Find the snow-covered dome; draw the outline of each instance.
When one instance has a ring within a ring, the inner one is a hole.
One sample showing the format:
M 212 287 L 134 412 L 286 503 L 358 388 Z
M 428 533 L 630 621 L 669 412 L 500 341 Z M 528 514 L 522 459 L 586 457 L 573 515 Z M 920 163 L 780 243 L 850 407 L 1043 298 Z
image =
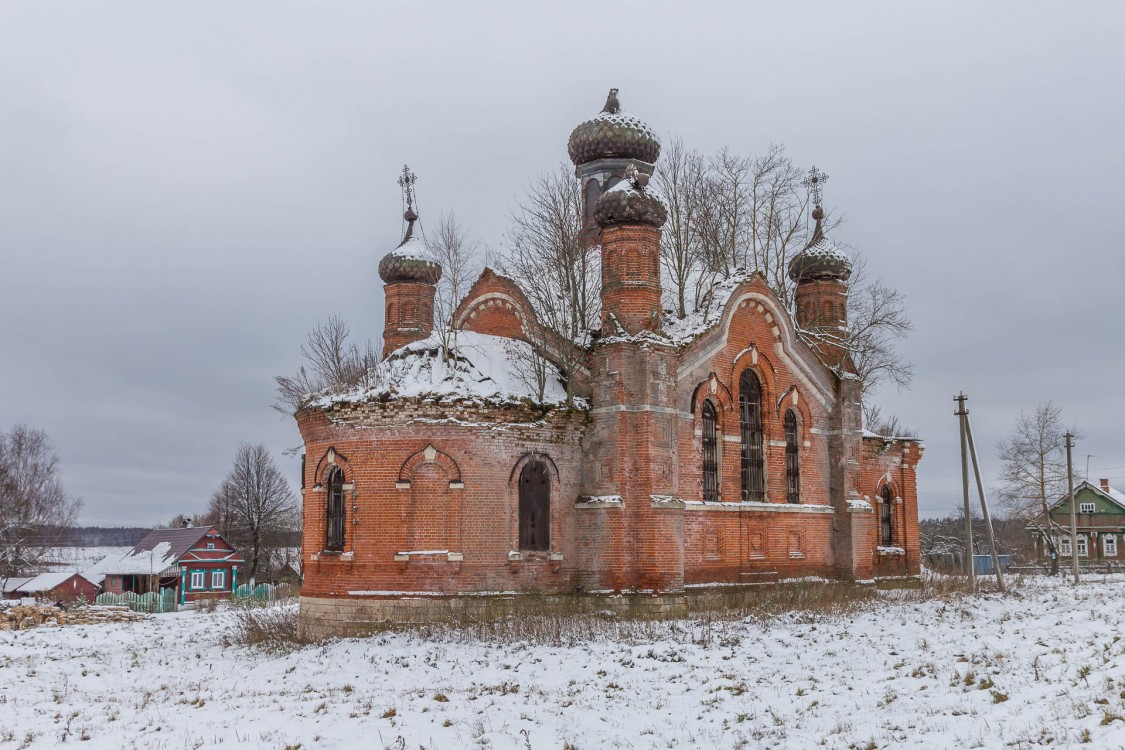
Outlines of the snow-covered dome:
M 404 215 L 408 222 L 406 235 L 398 247 L 382 258 L 379 265 L 379 275 L 385 283 L 409 281 L 436 284 L 442 276 L 442 266 L 428 258 L 424 241 L 413 235 L 413 224 L 418 218 L 411 209 Z
M 621 113 L 616 94 L 617 89 L 612 89 L 602 112 L 592 119 L 582 123 L 573 130 L 568 141 L 568 153 L 573 163 L 577 165 L 604 158 L 634 159 L 651 164 L 657 161 L 660 151 L 660 143 L 654 131 L 643 120 Z
M 809 243 L 790 261 L 788 271 L 790 279 L 797 283 L 818 280 L 834 280 L 845 281 L 851 276 L 852 266 L 850 258 L 837 244 L 825 236 L 822 225 L 824 212 L 818 205 L 811 214 L 816 221 L 814 233 Z

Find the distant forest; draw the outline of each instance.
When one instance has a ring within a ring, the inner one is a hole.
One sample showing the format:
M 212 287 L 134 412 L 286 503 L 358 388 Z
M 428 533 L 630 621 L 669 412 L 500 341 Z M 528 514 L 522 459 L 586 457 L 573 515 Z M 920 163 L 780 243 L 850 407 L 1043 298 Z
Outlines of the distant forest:
M 151 531 L 151 527 L 120 527 L 82 526 L 63 529 L 46 529 L 41 532 L 41 538 L 54 546 L 83 547 L 112 546 L 133 546 Z

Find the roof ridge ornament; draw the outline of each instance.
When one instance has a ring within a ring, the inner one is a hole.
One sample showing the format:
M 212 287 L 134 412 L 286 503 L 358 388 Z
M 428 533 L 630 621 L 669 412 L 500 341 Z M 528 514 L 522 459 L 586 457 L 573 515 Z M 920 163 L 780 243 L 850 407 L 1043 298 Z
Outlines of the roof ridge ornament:
M 621 109 L 618 97 L 617 96 L 619 89 L 617 88 L 611 88 L 607 96 L 606 102 L 601 112 L 612 115 L 618 114 Z

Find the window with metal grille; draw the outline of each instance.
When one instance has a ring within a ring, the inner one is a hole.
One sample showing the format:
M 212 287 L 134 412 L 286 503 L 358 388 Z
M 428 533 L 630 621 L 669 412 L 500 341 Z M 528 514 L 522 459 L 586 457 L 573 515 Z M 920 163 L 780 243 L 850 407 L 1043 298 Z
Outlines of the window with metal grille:
M 882 503 L 881 504 L 881 546 L 892 546 L 894 542 L 893 535 L 893 513 L 894 503 L 890 486 L 885 484 L 881 492 Z
M 542 461 L 529 461 L 521 471 L 519 487 L 519 546 L 521 550 L 549 550 L 550 504 L 550 480 L 547 467 Z
M 747 501 L 765 501 L 764 459 L 762 417 L 762 390 L 760 381 L 754 372 L 747 370 L 741 374 L 739 388 L 739 412 L 741 447 L 741 478 L 742 500 Z
M 787 502 L 794 504 L 800 503 L 800 483 L 799 454 L 797 421 L 795 412 L 791 409 L 786 411 L 784 422 L 786 449 L 786 470 Z
M 718 444 L 716 412 L 714 406 L 709 400 L 704 400 L 702 407 L 702 445 L 703 501 L 708 502 L 715 502 L 719 501 L 718 480 Z
M 343 471 L 338 467 L 334 467 L 330 473 L 327 484 L 328 495 L 327 516 L 327 533 L 325 549 L 331 551 L 343 551 L 344 547 L 346 511 Z

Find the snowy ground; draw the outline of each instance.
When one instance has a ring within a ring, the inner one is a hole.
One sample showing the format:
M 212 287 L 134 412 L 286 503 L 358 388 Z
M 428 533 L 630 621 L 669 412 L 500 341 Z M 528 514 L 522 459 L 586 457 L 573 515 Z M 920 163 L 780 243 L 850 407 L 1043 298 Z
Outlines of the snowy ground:
M 406 633 L 334 642 L 279 656 L 221 644 L 235 614 L 187 612 L 152 617 L 141 623 L 0 632 L 0 748 L 51 747 L 87 739 L 84 748 L 373 748 L 579 748 L 999 748 L 1064 747 L 1125 748 L 1125 643 L 1118 630 L 1125 617 L 1124 577 L 1086 581 L 1076 590 L 1062 582 L 1030 578 L 1007 597 L 991 594 L 940 601 L 904 601 L 888 596 L 858 614 L 834 617 L 791 613 L 765 622 L 750 620 L 704 626 L 688 622 L 656 625 L 654 638 L 599 639 L 574 647 L 488 643 L 448 637 L 434 642 Z
M 42 560 L 43 565 L 53 570 L 70 570 L 82 572 L 109 555 L 119 558 L 132 549 L 132 546 L 97 546 L 93 547 L 54 547 L 45 554 Z

